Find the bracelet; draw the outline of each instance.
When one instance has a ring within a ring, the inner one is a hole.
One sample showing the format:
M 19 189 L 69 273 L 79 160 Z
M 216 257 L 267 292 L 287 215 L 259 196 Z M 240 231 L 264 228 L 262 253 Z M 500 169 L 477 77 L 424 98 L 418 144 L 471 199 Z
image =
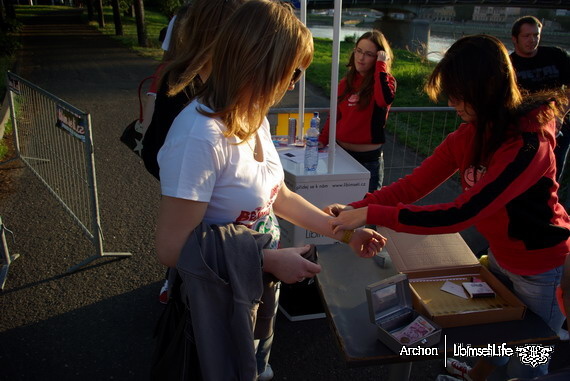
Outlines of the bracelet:
M 345 230 L 343 234 L 343 236 L 340 241 L 346 244 L 350 244 L 349 243 L 355 230 L 353 229 L 349 230 Z

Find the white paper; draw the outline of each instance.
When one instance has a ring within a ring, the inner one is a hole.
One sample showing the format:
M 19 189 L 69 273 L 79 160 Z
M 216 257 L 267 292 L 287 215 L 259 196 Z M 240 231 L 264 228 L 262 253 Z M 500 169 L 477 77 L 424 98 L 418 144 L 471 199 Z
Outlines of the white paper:
M 469 297 L 462 286 L 449 281 L 446 281 L 441 288 L 441 290 L 452 294 L 465 299 L 469 299 Z

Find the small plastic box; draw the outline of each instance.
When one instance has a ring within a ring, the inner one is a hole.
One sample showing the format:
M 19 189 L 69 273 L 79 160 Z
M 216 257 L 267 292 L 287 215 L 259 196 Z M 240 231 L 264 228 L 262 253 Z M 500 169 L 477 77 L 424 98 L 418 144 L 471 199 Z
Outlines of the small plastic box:
M 399 274 L 394 276 L 367 286 L 366 293 L 368 303 L 370 319 L 377 327 L 378 339 L 396 353 L 400 353 L 402 347 L 430 347 L 438 344 L 441 337 L 441 327 L 429 319 L 415 311 L 412 306 L 412 298 L 407 276 L 404 274 Z M 419 315 L 435 329 L 426 335 L 408 343 L 401 343 L 393 334 L 399 331 L 414 321 Z

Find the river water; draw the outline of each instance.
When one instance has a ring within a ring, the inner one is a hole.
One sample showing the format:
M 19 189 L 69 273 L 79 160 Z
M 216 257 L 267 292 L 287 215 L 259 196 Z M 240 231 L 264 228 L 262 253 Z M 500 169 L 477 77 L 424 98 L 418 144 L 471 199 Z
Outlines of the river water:
M 456 40 L 455 38 L 448 36 L 443 36 L 431 34 L 428 46 L 428 54 L 427 56 L 429 60 L 437 62 L 442 58 L 443 54 Z M 331 26 L 317 26 L 308 26 L 314 37 L 326 38 L 333 39 L 333 30 Z M 363 28 L 347 26 L 348 27 L 342 27 L 340 33 L 340 40 L 343 41 L 346 36 L 351 36 L 355 35 L 358 37 L 371 29 Z M 501 39 L 509 51 L 509 54 L 513 49 L 512 44 L 510 40 Z M 570 46 L 560 46 L 567 51 L 570 51 Z

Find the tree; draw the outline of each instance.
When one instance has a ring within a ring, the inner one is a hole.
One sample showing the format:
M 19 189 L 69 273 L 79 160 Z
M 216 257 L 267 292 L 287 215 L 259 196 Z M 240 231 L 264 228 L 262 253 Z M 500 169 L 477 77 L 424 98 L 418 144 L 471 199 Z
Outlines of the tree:
M 87 10 L 88 17 L 88 21 L 93 21 L 94 19 L 93 2 L 93 0 L 86 0 Z
M 119 0 L 112 0 L 112 4 L 113 14 L 115 29 L 115 33 L 118 37 L 123 35 L 123 28 L 121 18 L 121 13 L 119 5 Z
M 99 28 L 104 28 L 105 26 L 104 15 L 103 13 L 102 0 L 95 0 L 95 4 L 98 15 L 98 20 Z
M 137 29 L 138 44 L 142 47 L 148 47 L 148 40 L 146 28 L 145 24 L 145 20 L 144 7 L 143 0 L 134 0 L 135 13 Z
M 16 17 L 15 9 L 12 1 L 8 0 L 0 0 L 2 2 L 3 8 L 3 16 L 4 20 L 8 20 L 9 19 L 14 20 Z
M 175 15 L 178 9 L 183 5 L 185 1 L 183 0 L 162 0 L 161 3 L 160 8 L 163 13 L 168 17 L 170 18 Z

